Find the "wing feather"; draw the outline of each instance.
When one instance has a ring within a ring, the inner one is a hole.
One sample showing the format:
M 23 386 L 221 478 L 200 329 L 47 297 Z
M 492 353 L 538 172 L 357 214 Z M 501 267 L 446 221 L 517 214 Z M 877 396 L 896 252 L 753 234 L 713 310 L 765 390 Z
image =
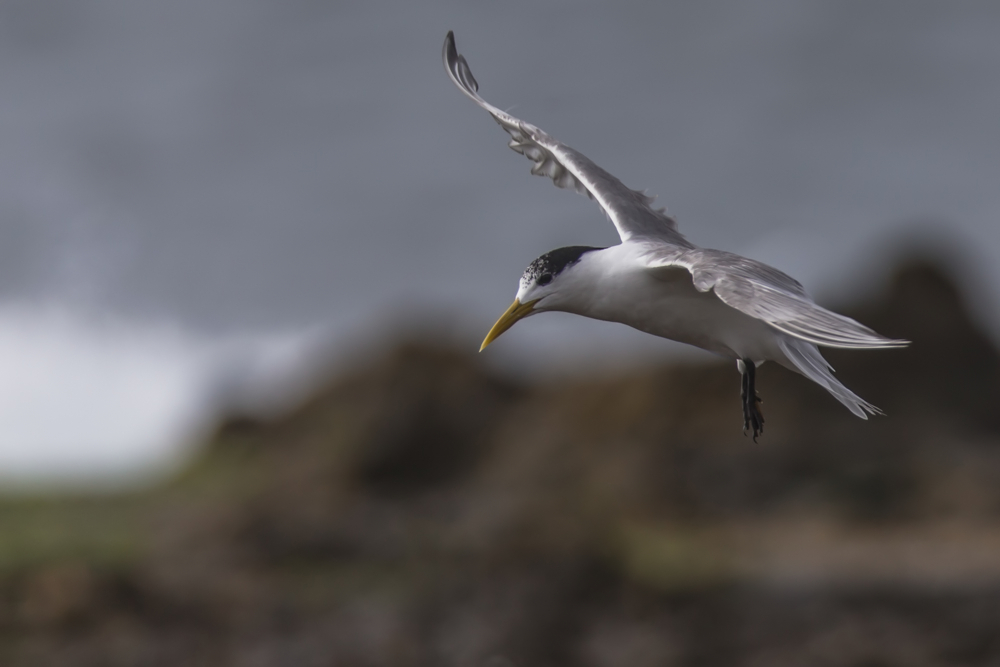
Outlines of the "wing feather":
M 653 248 L 647 266 L 651 269 L 682 266 L 690 272 L 695 286 L 701 292 L 712 291 L 727 305 L 764 322 L 787 335 L 821 346 L 854 349 L 903 347 L 910 341 L 887 338 L 854 320 L 821 307 L 810 298 L 800 283 L 784 273 L 762 263 L 728 252 L 700 248 L 664 254 L 662 250 Z
M 577 151 L 556 140 L 537 127 L 505 112 L 485 101 L 478 93 L 478 85 L 464 57 L 457 52 L 453 33 L 449 32 L 444 43 L 443 58 L 448 75 L 461 91 L 489 113 L 510 136 L 509 147 L 534 162 L 531 174 L 550 178 L 557 187 L 573 190 L 595 200 L 616 227 L 623 242 L 635 237 L 645 237 L 687 248 L 694 248 L 677 229 L 676 222 L 661 209 L 652 208 L 653 197 L 631 189 Z

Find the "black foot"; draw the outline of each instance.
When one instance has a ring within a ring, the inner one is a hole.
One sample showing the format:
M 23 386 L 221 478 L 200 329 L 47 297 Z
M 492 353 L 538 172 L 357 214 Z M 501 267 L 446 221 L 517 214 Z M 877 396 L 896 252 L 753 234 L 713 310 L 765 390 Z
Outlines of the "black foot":
M 744 436 L 748 430 L 752 430 L 754 443 L 763 432 L 764 418 L 760 406 L 762 402 L 755 389 L 755 367 L 754 362 L 748 359 L 743 359 L 745 370 L 742 375 L 742 388 L 741 393 L 744 421 Z

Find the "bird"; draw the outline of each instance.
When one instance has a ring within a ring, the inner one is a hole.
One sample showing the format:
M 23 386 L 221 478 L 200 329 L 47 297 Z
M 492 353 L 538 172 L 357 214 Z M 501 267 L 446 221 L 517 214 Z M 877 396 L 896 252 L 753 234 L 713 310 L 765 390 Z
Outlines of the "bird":
M 530 263 L 520 278 L 515 300 L 489 331 L 480 348 L 480 352 L 522 319 L 547 311 L 566 312 L 598 320 L 622 323 L 648 334 L 692 345 L 735 361 L 740 374 L 744 434 L 752 430 L 754 443 L 763 432 L 764 418 L 756 385 L 756 368 L 770 360 L 817 383 L 861 419 L 885 413 L 857 395 L 840 382 L 818 348 L 876 349 L 905 347 L 910 341 L 885 337 L 854 320 L 817 305 L 797 280 L 766 264 L 730 252 L 698 247 L 681 234 L 675 220 L 662 209 L 653 207 L 654 197 L 631 189 L 585 156 L 536 127 L 490 104 L 478 94 L 479 86 L 464 56 L 458 54 L 453 31 L 445 37 L 442 56 L 447 73 L 457 87 L 483 109 L 510 135 L 509 147 L 532 161 L 531 174 L 550 178 L 557 187 L 572 190 L 594 200 L 616 228 L 622 242 L 609 247 L 569 246 L 547 252 Z

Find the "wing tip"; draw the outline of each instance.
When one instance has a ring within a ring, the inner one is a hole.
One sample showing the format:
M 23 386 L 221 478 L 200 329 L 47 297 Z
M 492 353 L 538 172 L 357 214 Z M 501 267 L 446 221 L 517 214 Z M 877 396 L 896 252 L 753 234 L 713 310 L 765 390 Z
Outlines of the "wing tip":
M 451 69 L 451 65 L 457 58 L 457 49 L 453 30 L 449 30 L 445 38 L 442 54 L 443 60 L 447 68 Z
M 443 45 L 442 56 L 445 68 L 453 82 L 470 97 L 477 98 L 478 84 L 463 56 L 458 53 L 453 31 L 448 31 Z
M 805 326 L 794 321 L 776 322 L 768 322 L 771 326 L 790 336 L 824 347 L 847 349 L 898 349 L 907 347 L 912 342 L 904 339 L 892 339 L 881 335 L 851 320 L 838 315 L 838 318 L 845 320 L 857 327 L 853 330 L 831 330 Z
M 453 80 L 456 80 L 456 73 L 458 56 L 454 33 L 453 31 L 448 31 L 444 41 L 442 52 L 442 59 L 446 69 Z

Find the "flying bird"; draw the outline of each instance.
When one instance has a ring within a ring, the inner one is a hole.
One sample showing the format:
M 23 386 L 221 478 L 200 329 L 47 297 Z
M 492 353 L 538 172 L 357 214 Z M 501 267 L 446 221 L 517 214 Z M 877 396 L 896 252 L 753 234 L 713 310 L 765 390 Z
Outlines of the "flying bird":
M 676 220 L 652 205 L 653 197 L 631 189 L 577 151 L 537 128 L 484 101 L 465 58 L 457 52 L 453 32 L 447 33 L 442 57 L 448 74 L 461 91 L 489 113 L 510 136 L 509 147 L 532 161 L 531 174 L 550 177 L 557 187 L 572 190 L 594 199 L 617 229 L 622 243 L 606 248 L 573 246 L 555 249 L 533 260 L 522 275 L 514 302 L 487 333 L 480 352 L 520 320 L 540 312 L 563 311 L 595 319 L 621 323 L 653 335 L 689 344 L 735 360 L 740 373 L 744 431 L 752 431 L 754 441 L 763 431 L 764 419 L 755 385 L 755 368 L 771 360 L 818 383 L 862 420 L 883 412 L 839 383 L 817 346 L 850 349 L 902 348 L 910 341 L 886 338 L 854 320 L 818 306 L 795 279 L 768 265 L 733 253 L 695 246 L 678 231 Z

